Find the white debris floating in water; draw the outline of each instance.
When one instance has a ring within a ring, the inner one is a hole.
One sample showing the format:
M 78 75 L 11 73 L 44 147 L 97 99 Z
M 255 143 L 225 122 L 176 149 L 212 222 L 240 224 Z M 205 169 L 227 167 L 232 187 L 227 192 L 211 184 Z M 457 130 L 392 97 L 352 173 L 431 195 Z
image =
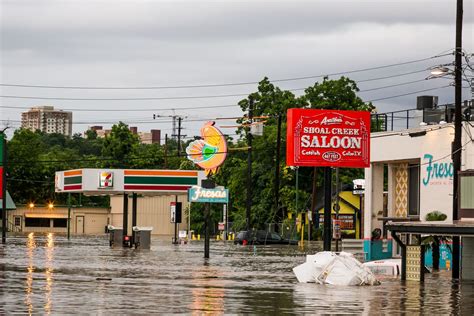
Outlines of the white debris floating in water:
M 379 285 L 380 283 L 368 268 L 363 266 L 351 253 L 343 252 L 338 253 L 325 251 L 317 253 L 314 255 L 307 255 L 306 262 L 292 269 L 293 270 L 299 282 L 306 283 L 313 282 L 321 284 L 342 285 L 353 285 L 357 286 L 364 285 Z

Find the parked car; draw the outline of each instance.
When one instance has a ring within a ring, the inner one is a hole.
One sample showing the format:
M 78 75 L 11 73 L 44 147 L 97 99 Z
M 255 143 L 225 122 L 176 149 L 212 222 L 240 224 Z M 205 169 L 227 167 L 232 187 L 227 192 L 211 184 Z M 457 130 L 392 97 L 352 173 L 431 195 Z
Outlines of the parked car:
M 262 230 L 252 231 L 240 231 L 235 238 L 234 241 L 235 244 L 253 244 L 257 245 L 261 244 L 263 245 L 278 244 L 282 244 L 297 245 L 299 241 L 295 240 L 285 239 L 276 233 L 269 232 Z

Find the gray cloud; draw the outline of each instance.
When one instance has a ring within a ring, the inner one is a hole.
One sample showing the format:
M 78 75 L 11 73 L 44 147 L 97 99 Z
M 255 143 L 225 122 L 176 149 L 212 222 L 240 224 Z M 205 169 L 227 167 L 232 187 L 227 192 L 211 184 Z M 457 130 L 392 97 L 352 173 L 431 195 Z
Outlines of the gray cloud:
M 184 1 L 15 1 L 2 1 L 1 42 L 1 82 L 61 85 L 94 85 L 111 86 L 162 85 L 254 81 L 268 75 L 272 79 L 321 74 L 375 66 L 431 56 L 454 47 L 454 31 L 455 3 L 450 1 L 225 1 L 218 2 Z M 134 97 L 250 93 L 256 86 L 158 91 L 69 91 L 3 88 L 1 94 L 73 97 Z M 149 102 L 52 101 L 47 103 L 64 108 L 96 107 L 117 108 L 117 113 L 110 118 L 149 118 L 151 113 L 121 113 L 120 109 L 135 107 L 155 109 L 199 105 L 218 105 L 236 103 L 241 97 L 206 100 L 176 100 Z M 396 88 L 360 94 L 367 100 L 444 85 L 438 81 L 429 81 Z M 355 79 L 363 79 L 432 66 L 437 63 L 450 61 L 451 55 L 442 59 L 385 70 L 350 75 Z M 467 51 L 473 51 L 472 39 L 473 19 L 472 2 L 465 0 L 464 45 Z M 414 107 L 415 95 L 374 103 L 383 110 Z M 374 87 L 425 78 L 427 74 L 420 74 L 386 81 L 360 84 L 362 90 Z M 44 101 L 3 99 L 3 105 L 26 106 L 40 104 Z M 314 83 L 316 79 L 278 84 L 283 88 L 304 88 Z M 240 114 L 238 107 L 224 110 L 206 111 L 205 115 Z M 432 92 L 440 95 L 442 103 L 452 101 L 452 91 L 446 89 Z M 0 109 L 2 118 L 19 118 L 20 110 Z M 83 121 L 92 121 L 101 115 L 77 112 L 74 117 Z M 180 113 L 191 116 L 203 115 L 197 111 L 187 110 Z M 77 126 L 74 131 L 84 130 L 85 126 Z

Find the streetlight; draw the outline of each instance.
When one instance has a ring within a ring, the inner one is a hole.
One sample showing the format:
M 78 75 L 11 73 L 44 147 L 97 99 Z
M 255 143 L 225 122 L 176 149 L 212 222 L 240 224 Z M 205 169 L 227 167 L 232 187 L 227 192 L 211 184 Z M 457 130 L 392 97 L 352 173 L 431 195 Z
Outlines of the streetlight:
M 437 66 L 430 68 L 430 72 L 432 76 L 428 78 L 436 78 L 446 76 L 444 75 L 454 74 L 454 73 L 451 69 L 446 66 L 448 65 L 441 65 Z
M 49 210 L 52 210 L 54 208 L 54 204 L 51 202 L 47 204 L 49 205 L 47 206 Z
M 33 202 L 30 202 L 28 205 L 29 208 L 32 209 L 36 206 L 35 205 Z

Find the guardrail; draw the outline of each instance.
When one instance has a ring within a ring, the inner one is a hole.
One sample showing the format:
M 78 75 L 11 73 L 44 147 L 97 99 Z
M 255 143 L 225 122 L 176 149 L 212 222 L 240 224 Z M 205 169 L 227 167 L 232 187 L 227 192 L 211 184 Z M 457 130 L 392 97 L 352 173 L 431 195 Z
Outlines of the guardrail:
M 447 123 L 450 123 L 454 121 L 454 113 L 455 107 L 453 103 L 435 106 L 435 108 L 426 108 L 421 110 L 413 109 L 401 110 L 382 113 L 375 113 L 371 114 L 372 132 L 394 131 L 418 127 L 423 122 L 427 124 L 438 124 L 443 121 Z M 470 113 L 474 111 L 474 104 L 473 100 L 465 100 L 462 105 L 463 119 L 471 121 L 474 117 Z

